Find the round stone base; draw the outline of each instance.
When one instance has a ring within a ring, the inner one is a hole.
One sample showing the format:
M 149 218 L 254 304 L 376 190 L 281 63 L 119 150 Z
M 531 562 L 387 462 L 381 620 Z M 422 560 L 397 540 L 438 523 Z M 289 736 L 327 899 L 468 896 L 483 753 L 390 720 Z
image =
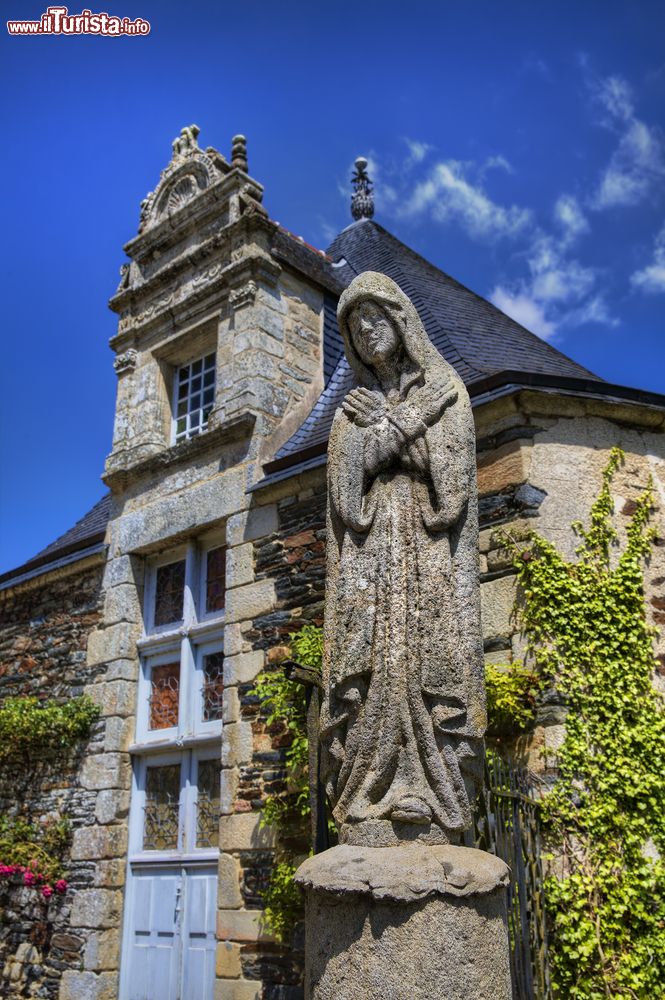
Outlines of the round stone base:
M 511 1000 L 511 989 L 506 911 L 507 866 L 498 858 L 477 850 L 451 846 L 428 846 L 416 843 L 397 847 L 367 847 L 340 845 L 307 860 L 299 869 L 295 879 L 306 890 L 306 1000 Z

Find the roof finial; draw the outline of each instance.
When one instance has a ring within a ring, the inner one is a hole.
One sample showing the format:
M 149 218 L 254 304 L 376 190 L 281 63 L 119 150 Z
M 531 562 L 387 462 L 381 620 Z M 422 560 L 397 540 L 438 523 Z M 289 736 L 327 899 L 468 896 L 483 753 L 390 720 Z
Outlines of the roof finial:
M 247 148 L 247 141 L 245 135 L 239 134 L 232 137 L 232 151 L 231 155 L 232 159 L 231 163 L 232 167 L 236 167 L 247 173 L 248 171 Z
M 351 212 L 354 220 L 358 221 L 364 218 L 371 219 L 374 214 L 373 184 L 367 173 L 368 159 L 359 156 L 355 161 L 356 170 L 352 177 L 352 181 L 355 189 L 351 199 Z

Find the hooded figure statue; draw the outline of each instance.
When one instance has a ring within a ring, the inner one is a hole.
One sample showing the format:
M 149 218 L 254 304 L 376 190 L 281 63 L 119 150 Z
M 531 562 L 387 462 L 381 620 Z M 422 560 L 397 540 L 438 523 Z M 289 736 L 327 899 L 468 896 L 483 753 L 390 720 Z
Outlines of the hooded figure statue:
M 328 525 L 323 706 L 321 716 L 322 772 L 342 843 L 388 846 L 406 840 L 454 844 L 471 822 L 470 800 L 482 767 L 482 741 L 486 723 L 477 559 L 478 534 L 474 428 L 469 398 L 461 379 L 431 343 L 411 301 L 391 279 L 380 273 L 362 272 L 339 299 L 338 318 L 347 357 L 360 385 L 348 394 L 334 417 L 328 452 Z

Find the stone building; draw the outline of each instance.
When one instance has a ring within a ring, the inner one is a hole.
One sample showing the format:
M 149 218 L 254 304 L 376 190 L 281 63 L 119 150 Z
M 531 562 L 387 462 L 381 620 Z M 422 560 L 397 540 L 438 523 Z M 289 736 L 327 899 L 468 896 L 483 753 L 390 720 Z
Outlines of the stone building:
M 271 862 L 271 834 L 259 824 L 263 795 L 280 781 L 282 754 L 262 725 L 248 690 L 275 650 L 303 623 L 321 620 L 324 580 L 326 443 L 333 413 L 352 384 L 334 315 L 341 290 L 362 270 L 383 270 L 411 297 L 433 342 L 464 379 L 473 402 L 477 434 L 483 628 L 487 659 L 506 662 L 521 655 L 513 619 L 514 575 L 493 538 L 497 525 L 533 523 L 567 553 L 575 547 L 569 524 L 587 513 L 611 447 L 618 443 L 628 456 L 616 479 L 618 523 L 652 475 L 657 485 L 659 538 L 647 573 L 649 614 L 656 625 L 665 622 L 665 448 L 665 397 L 607 383 L 544 342 L 411 250 L 372 219 L 371 191 L 362 161 L 356 174 L 355 220 L 321 253 L 271 220 L 262 203 L 263 187 L 249 175 L 245 140 L 236 136 L 229 160 L 212 148 L 200 149 L 194 125 L 182 131 L 156 188 L 142 203 L 138 235 L 127 244 L 120 286 L 109 303 L 120 319 L 112 345 L 118 388 L 112 448 L 102 476 L 110 491 L 76 526 L 30 561 L 0 578 L 0 693 L 66 698 L 87 691 L 103 712 L 88 745 L 57 773 L 37 769 L 19 796 L 9 768 L 0 783 L 3 805 L 10 813 L 65 814 L 73 820 L 69 894 L 38 904 L 27 889 L 3 890 L 0 902 L 8 919 L 0 933 L 2 994 L 82 1000 L 194 998 L 204 1000 L 293 1000 L 300 995 L 298 957 L 273 941 L 261 923 L 261 893 Z M 539 751 L 560 741 L 562 717 L 556 706 L 545 709 L 524 751 L 530 767 L 541 767 Z M 665 644 L 658 650 L 665 674 Z

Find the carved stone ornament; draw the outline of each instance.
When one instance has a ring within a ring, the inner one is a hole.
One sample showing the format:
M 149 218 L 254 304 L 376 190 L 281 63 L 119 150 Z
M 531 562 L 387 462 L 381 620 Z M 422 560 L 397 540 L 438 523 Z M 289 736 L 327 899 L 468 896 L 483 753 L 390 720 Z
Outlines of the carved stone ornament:
M 117 355 L 113 363 L 115 371 L 118 376 L 135 369 L 138 356 L 137 350 L 133 348 L 129 348 L 128 350 Z
M 258 289 L 257 283 L 252 279 L 240 287 L 229 291 L 229 305 L 233 310 L 237 310 L 243 307 L 254 303 Z
M 211 185 L 220 175 L 217 167 L 210 155 L 199 147 L 197 140 L 200 130 L 195 124 L 182 129 L 179 136 L 172 141 L 172 159 L 161 174 L 159 184 L 153 192 L 149 192 L 141 203 L 139 233 L 181 208 L 195 197 L 198 193 Z
M 434 844 L 457 843 L 471 822 L 471 801 L 482 772 L 483 738 L 486 723 L 477 554 L 478 539 L 474 425 L 469 398 L 461 379 L 433 346 L 411 301 L 389 277 L 367 271 L 354 280 L 339 300 L 338 319 L 347 357 L 358 381 L 335 415 L 328 449 L 328 526 L 323 705 L 321 716 L 322 772 L 342 843 L 382 847 L 408 840 Z
M 121 265 L 119 270 L 120 276 L 120 281 L 116 291 L 116 295 L 124 291 L 129 287 L 130 279 L 130 262 L 126 262 Z

